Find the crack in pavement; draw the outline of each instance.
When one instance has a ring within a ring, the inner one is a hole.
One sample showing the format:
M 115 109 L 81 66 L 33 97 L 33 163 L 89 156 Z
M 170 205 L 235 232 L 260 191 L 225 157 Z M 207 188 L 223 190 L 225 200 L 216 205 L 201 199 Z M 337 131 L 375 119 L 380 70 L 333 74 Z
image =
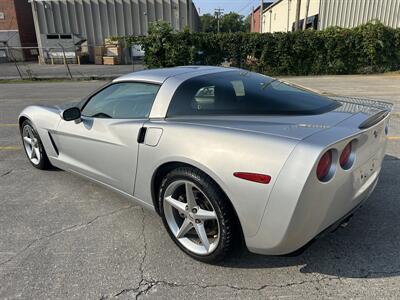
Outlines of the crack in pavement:
M 19 251 L 13 256 L 3 262 L 0 263 L 0 267 L 8 263 L 18 257 L 35 244 L 41 242 L 42 240 L 49 239 L 64 232 L 70 231 L 70 230 L 83 228 L 88 226 L 96 221 L 101 218 L 110 216 L 133 207 L 138 207 L 135 205 L 130 205 L 112 211 L 95 217 L 84 223 L 81 223 L 69 226 L 61 229 L 57 231 L 51 233 L 47 235 L 45 235 L 33 240 L 29 243 L 22 249 Z
M 143 255 L 139 265 L 140 279 L 140 281 L 138 287 L 134 288 L 130 288 L 124 289 L 116 293 L 113 297 L 118 297 L 125 294 L 132 292 L 136 292 L 135 299 L 138 299 L 139 296 L 144 293 L 149 289 L 152 287 L 150 286 L 149 288 L 148 283 L 148 279 L 147 281 L 144 277 L 144 265 L 147 255 L 147 239 L 145 233 L 145 213 L 143 208 L 141 208 L 142 214 L 142 222 L 141 231 L 143 239 Z M 102 298 L 104 297 L 103 295 Z
M 261 293 L 264 289 L 271 288 L 284 288 L 301 285 L 309 283 L 320 283 L 327 280 L 340 280 L 336 277 L 325 276 L 317 279 L 310 280 L 306 280 L 297 282 L 292 282 L 285 284 L 277 285 L 279 284 L 266 284 L 256 288 L 246 287 L 241 287 L 227 284 L 215 285 L 203 285 L 195 283 L 184 284 L 162 280 L 152 280 L 142 279 L 138 287 L 125 289 L 114 295 L 114 298 L 130 292 L 136 292 L 135 299 L 137 299 L 141 296 L 146 294 L 151 291 L 151 289 L 157 286 L 164 285 L 172 288 L 175 287 L 195 287 L 203 289 L 216 288 L 227 288 L 232 289 L 238 291 L 252 291 Z M 108 298 L 101 297 L 101 299 L 106 299 Z
M 8 175 L 14 170 L 10 170 L 6 172 L 1 175 L 0 176 L 1 177 L 3 177 Z

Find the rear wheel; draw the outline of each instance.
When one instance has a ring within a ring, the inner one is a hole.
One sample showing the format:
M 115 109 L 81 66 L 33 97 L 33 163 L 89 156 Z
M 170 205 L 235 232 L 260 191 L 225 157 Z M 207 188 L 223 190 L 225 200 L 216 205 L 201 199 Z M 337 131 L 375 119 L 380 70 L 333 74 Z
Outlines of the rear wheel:
M 42 143 L 38 134 L 29 120 L 25 120 L 22 125 L 21 130 L 21 135 L 24 148 L 26 154 L 30 162 L 35 168 L 42 169 L 48 169 L 51 165 L 49 161 L 46 153 Z
M 231 250 L 233 242 L 233 236 L 234 212 L 229 202 L 218 186 L 205 174 L 195 169 L 183 167 L 173 170 L 165 177 L 161 185 L 159 202 L 162 219 L 165 226 L 169 234 L 174 241 L 185 253 L 198 260 L 210 263 L 216 262 L 224 258 Z

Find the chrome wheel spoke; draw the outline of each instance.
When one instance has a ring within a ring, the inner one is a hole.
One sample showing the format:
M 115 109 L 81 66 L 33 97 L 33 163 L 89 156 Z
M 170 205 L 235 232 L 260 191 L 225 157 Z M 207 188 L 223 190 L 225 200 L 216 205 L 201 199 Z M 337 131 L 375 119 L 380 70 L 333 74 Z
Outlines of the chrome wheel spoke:
M 187 218 L 185 218 L 179 230 L 176 235 L 177 238 L 181 238 L 185 236 L 193 227 L 193 226 L 189 219 Z
M 200 255 L 207 255 L 216 250 L 220 242 L 220 223 L 212 203 L 205 193 L 193 182 L 183 179 L 179 179 L 170 183 L 165 189 L 163 202 L 164 204 L 163 208 L 165 219 L 169 228 L 173 235 L 182 246 L 191 252 Z
M 167 196 L 169 197 L 165 197 L 165 201 L 174 208 L 178 210 L 178 211 L 182 213 L 186 213 L 186 203 L 181 202 L 173 198 L 171 197 L 173 196 Z
M 198 205 L 197 204 L 195 200 L 195 197 L 193 191 L 193 186 L 192 184 L 187 182 L 186 184 L 185 182 L 185 188 L 187 204 L 188 204 L 190 210 L 191 210 Z
M 215 212 L 216 211 L 210 211 L 202 209 L 199 208 L 196 214 L 196 218 L 202 220 L 202 221 L 211 220 L 217 220 L 217 216 Z
M 35 155 L 38 160 L 40 160 L 40 151 L 38 147 L 34 147 L 34 151 L 31 152 L 35 152 Z
M 26 136 L 23 138 L 25 142 L 26 142 L 30 145 L 32 145 L 32 139 Z
M 196 223 L 195 225 L 195 229 L 200 240 L 203 246 L 208 253 L 209 247 L 209 241 L 206 233 L 205 228 L 203 223 Z
M 35 158 L 35 152 L 33 148 L 32 149 L 30 153 L 30 158 L 31 160 Z

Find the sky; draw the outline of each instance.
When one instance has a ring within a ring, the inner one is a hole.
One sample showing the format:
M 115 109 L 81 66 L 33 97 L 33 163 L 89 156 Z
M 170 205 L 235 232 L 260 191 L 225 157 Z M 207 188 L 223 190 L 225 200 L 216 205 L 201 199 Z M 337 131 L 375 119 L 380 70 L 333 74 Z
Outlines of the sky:
M 238 13 L 242 15 L 248 15 L 251 11 L 253 6 L 256 7 L 260 4 L 260 0 L 193 0 L 198 10 L 200 10 L 200 14 L 210 13 L 213 14 L 215 8 L 220 8 L 224 9 L 224 13 L 229 13 L 227 12 L 233 11 Z

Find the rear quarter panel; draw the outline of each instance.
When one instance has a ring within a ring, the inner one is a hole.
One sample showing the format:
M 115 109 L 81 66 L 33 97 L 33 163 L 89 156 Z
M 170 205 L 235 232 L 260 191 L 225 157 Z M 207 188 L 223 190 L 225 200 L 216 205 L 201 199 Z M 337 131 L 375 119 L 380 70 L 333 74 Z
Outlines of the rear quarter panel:
M 288 159 L 278 178 L 266 207 L 259 231 L 256 235 L 247 240 L 250 250 L 257 253 L 268 254 L 286 254 L 298 249 L 343 216 L 363 200 L 369 196 L 368 190 L 373 189 L 379 174 L 387 143 L 384 127 L 388 122 L 388 117 L 374 126 L 365 130 L 359 130 L 358 125 L 366 118 L 361 113 L 341 123 L 340 126 L 331 128 L 317 134 L 313 135 L 299 143 Z M 332 179 L 326 182 L 320 182 L 316 176 L 317 162 L 327 149 L 333 149 L 335 153 L 333 159 L 336 169 Z M 347 144 L 353 140 L 357 141 L 355 145 L 356 156 L 352 167 L 347 170 L 342 169 L 338 164 L 339 155 Z M 357 182 L 359 175 L 357 170 L 368 162 L 372 157 L 376 158 L 376 169 L 368 181 L 362 186 Z M 379 134 L 375 137 L 374 132 Z
M 157 146 L 150 146 L 140 143 L 137 175 L 135 189 L 135 197 L 152 204 L 151 191 L 151 182 L 153 175 L 160 166 L 169 162 L 183 162 L 198 168 L 210 176 L 224 191 L 232 203 L 239 217 L 245 236 L 250 236 L 256 233 L 260 223 L 268 197 L 285 162 L 298 141 L 285 138 L 250 132 L 175 122 L 168 121 L 149 121 L 145 126 L 149 128 L 155 127 L 162 129 L 162 134 Z M 269 174 L 272 181 L 268 184 L 255 183 L 234 177 L 233 173 L 238 171 Z

